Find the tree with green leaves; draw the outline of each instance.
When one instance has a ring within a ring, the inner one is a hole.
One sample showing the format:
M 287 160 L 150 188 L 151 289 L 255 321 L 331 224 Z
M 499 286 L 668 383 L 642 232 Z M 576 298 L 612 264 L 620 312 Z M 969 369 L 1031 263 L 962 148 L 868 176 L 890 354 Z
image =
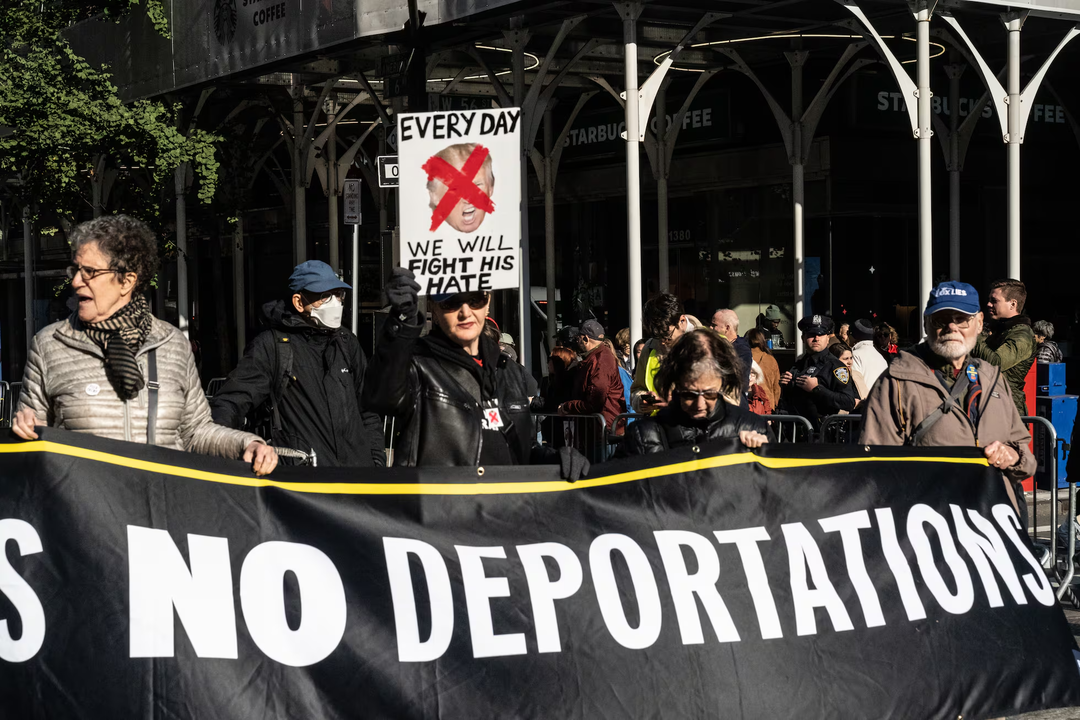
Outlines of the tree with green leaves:
M 93 177 L 103 169 L 102 157 L 139 178 L 131 185 L 139 191 L 126 194 L 124 211 L 145 216 L 157 215 L 160 199 L 173 182 L 173 169 L 189 162 L 198 181 L 198 197 L 208 203 L 215 194 L 217 182 L 216 136 L 195 128 L 186 134 L 178 128 L 176 106 L 157 100 L 140 100 L 127 104 L 121 101 L 106 67 L 93 67 L 73 52 L 62 32 L 74 22 L 105 22 L 142 7 L 161 34 L 169 33 L 161 0 L 99 0 L 90 3 L 77 0 L 6 0 L 0 8 L 0 127 L 0 149 L 0 175 L 11 197 L 19 206 L 33 205 L 35 214 L 44 218 L 52 214 L 61 226 L 77 219 L 93 209 Z

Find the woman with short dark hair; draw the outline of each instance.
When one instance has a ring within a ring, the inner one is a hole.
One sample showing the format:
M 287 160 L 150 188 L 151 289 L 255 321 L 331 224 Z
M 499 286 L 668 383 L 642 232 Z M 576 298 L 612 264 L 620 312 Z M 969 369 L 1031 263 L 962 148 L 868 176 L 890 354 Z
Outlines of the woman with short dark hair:
M 639 420 L 628 427 L 625 438 L 618 452 L 620 456 L 648 454 L 720 438 L 738 438 L 746 447 L 758 447 L 774 438 L 765 419 L 738 407 L 742 390 L 738 359 L 730 343 L 711 328 L 701 328 L 684 334 L 666 356 L 656 376 L 657 393 L 668 402 L 655 416 Z
M 70 236 L 74 264 L 67 269 L 78 307 L 71 317 L 44 328 L 32 341 L 24 376 L 19 410 L 12 425 L 15 434 L 25 439 L 38 438 L 34 427 L 39 424 L 121 440 L 151 444 L 251 462 L 256 474 L 269 474 L 277 464 L 277 453 L 256 435 L 213 424 L 188 341 L 178 329 L 152 316 L 145 295 L 157 268 L 156 238 L 147 226 L 135 218 L 120 215 L 100 217 L 77 226 Z

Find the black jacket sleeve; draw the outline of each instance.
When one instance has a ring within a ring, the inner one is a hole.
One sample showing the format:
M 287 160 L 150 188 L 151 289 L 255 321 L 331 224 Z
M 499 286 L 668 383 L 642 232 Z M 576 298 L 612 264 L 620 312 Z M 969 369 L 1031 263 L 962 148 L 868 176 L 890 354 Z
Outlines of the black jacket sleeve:
M 361 420 L 365 428 L 365 433 L 372 451 L 372 459 L 376 467 L 385 467 L 386 462 L 385 447 L 385 442 L 382 417 L 377 413 L 367 410 L 363 403 L 363 391 L 369 366 L 365 354 L 357 339 L 353 336 L 353 351 L 352 366 L 358 381 L 356 388 L 356 398 L 357 404 L 361 411 Z
M 416 343 L 424 326 L 407 324 L 392 316 L 387 318 L 382 328 L 372 361 L 364 375 L 361 407 L 367 411 L 389 415 L 402 416 L 411 412 L 411 399 L 416 381 L 411 362 Z
M 265 332 L 257 336 L 237 366 L 229 375 L 224 384 L 210 402 L 213 421 L 218 424 L 235 429 L 243 429 L 244 421 L 249 412 L 263 403 L 271 395 L 277 365 L 272 333 Z
M 830 406 L 840 410 L 850 411 L 854 409 L 857 400 L 854 382 L 850 377 L 846 384 L 835 377 L 834 368 L 829 368 L 827 378 L 819 378 L 819 386 L 812 391 L 815 396 L 823 397 Z
M 664 448 L 663 440 L 661 436 L 662 430 L 657 422 L 651 418 L 640 418 L 627 426 L 625 433 L 615 452 L 615 458 L 623 458 L 662 452 Z

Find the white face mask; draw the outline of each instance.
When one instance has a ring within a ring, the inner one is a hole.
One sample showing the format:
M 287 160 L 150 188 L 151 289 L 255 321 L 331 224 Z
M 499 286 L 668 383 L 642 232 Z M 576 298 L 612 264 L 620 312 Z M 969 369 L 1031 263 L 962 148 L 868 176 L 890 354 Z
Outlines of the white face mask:
M 312 319 L 319 325 L 326 328 L 335 329 L 341 326 L 342 318 L 344 307 L 342 301 L 336 296 L 332 296 L 318 307 L 312 307 L 311 314 Z

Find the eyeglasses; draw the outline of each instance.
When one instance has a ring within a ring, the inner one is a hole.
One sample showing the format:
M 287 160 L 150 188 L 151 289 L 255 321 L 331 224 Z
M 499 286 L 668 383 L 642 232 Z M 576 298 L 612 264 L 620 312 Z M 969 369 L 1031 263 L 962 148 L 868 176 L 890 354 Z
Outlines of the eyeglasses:
M 99 269 L 85 266 L 73 265 L 66 267 L 66 274 L 69 280 L 73 280 L 77 274 L 81 275 L 84 282 L 88 283 L 99 275 L 107 273 L 114 273 L 123 274 L 123 270 L 111 268 Z
M 330 299 L 331 297 L 335 297 L 344 302 L 346 294 L 345 290 L 340 288 L 316 295 L 314 294 L 302 293 L 307 304 L 319 306 Z
M 930 316 L 930 322 L 931 326 L 937 329 L 946 329 L 951 325 L 955 325 L 959 330 L 968 329 L 976 319 L 976 315 L 943 315 L 935 314 Z
M 699 397 L 703 397 L 708 401 L 714 401 L 718 399 L 722 392 L 717 389 L 708 389 L 703 391 L 685 390 L 676 390 L 672 393 L 676 398 L 686 403 L 695 402 Z
M 450 312 L 458 309 L 467 304 L 471 309 L 476 310 L 483 308 L 488 304 L 488 295 L 484 292 L 471 292 L 467 293 L 459 293 L 443 301 L 436 303 L 443 312 Z

